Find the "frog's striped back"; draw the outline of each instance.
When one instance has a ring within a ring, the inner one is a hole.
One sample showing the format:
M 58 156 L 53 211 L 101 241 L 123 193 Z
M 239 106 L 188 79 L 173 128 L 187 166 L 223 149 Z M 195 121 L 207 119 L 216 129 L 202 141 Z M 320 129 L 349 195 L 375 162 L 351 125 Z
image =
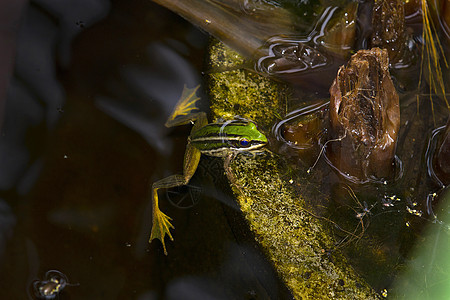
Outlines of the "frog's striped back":
M 242 121 L 228 121 L 226 122 L 214 123 L 208 124 L 191 134 L 189 141 L 191 145 L 200 150 L 203 154 L 222 157 L 231 152 L 251 151 L 262 148 L 267 142 L 266 136 L 259 131 L 254 123 Z

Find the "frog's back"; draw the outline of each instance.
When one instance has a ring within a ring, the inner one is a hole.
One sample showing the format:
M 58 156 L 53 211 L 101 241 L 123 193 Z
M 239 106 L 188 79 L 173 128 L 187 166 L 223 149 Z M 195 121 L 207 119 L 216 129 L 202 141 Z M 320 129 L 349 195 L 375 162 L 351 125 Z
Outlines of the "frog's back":
M 225 122 L 211 123 L 204 126 L 192 133 L 189 140 L 190 144 L 201 151 L 204 154 L 212 156 L 224 157 L 231 152 L 249 151 L 261 148 L 267 143 L 267 138 L 262 133 L 258 131 L 255 124 L 251 122 L 239 121 L 227 121 Z

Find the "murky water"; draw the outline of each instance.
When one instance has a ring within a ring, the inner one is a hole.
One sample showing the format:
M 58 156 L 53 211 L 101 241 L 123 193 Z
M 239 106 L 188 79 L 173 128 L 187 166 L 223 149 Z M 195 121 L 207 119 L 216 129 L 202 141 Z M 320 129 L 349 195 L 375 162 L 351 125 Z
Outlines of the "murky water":
M 188 128 L 168 130 L 163 124 L 181 93 L 184 84 L 195 86 L 201 82 L 200 72 L 208 37 L 178 16 L 149 1 L 32 1 L 26 8 L 19 36 L 15 72 L 11 83 L 0 145 L 1 165 L 0 196 L 1 254 L 0 288 L 5 299 L 35 299 L 37 294 L 49 300 L 60 289 L 59 299 L 223 299 L 252 297 L 275 298 L 288 294 L 258 250 L 245 235 L 245 230 L 237 237 L 228 220 L 239 216 L 223 194 L 220 198 L 224 201 L 204 196 L 206 192 L 197 192 L 198 203 L 192 209 L 182 210 L 165 201 L 162 206 L 175 220 L 175 242 L 168 245 L 169 256 L 164 256 L 160 242 L 148 243 L 151 225 L 151 208 L 149 189 L 151 182 L 170 174 L 180 172 Z M 56 283 L 45 273 L 55 269 L 67 277 L 66 284 Z M 39 290 L 40 285 L 48 289 L 48 297 Z M 190 191 L 196 191 L 194 178 Z M 211 160 L 211 166 L 217 166 L 217 161 Z
M 163 125 L 185 86 L 193 87 L 202 83 L 201 74 L 208 36 L 173 13 L 149 1 L 50 1 L 38 0 L 26 6 L 18 39 L 15 70 L 10 86 L 0 141 L 0 289 L 7 299 L 87 299 L 288 299 L 292 296 L 262 254 L 230 194 L 220 159 L 203 157 L 198 171 L 187 187 L 172 189 L 164 195 L 170 201 L 161 201 L 161 208 L 173 218 L 175 243 L 167 243 L 169 255 L 165 256 L 158 241 L 148 244 L 151 225 L 150 185 L 153 181 L 181 171 L 183 157 L 189 126 L 169 130 Z M 301 148 L 284 143 L 271 145 L 273 150 L 283 155 L 294 165 L 300 156 L 302 173 L 313 165 L 313 175 L 302 174 L 332 197 L 317 199 L 315 206 L 335 227 L 336 249 L 345 250 L 361 273 L 380 291 L 391 284 L 423 226 L 431 222 L 434 213 L 447 214 L 444 210 L 438 210 L 427 195 L 438 189 L 426 175 L 425 150 L 435 124 L 431 117 L 419 119 L 414 95 L 401 91 L 402 126 L 397 153 L 402 164 L 399 179 L 387 187 L 382 184 L 359 186 L 343 183 L 322 159 L 315 164 L 320 148 L 315 146 L 307 159 L 297 152 Z M 431 115 L 426 95 L 420 98 L 421 115 Z M 447 112 L 441 108 L 435 116 L 438 124 L 446 123 Z M 304 113 L 304 102 L 295 100 L 289 105 Z M 317 102 L 313 109 L 327 110 L 324 102 Z M 273 133 L 278 136 L 282 121 Z

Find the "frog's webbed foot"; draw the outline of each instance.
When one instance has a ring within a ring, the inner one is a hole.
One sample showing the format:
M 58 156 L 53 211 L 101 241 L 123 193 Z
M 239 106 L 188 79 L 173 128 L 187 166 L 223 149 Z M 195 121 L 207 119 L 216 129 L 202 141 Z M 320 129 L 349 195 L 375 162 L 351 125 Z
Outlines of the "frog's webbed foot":
M 156 238 L 160 240 L 163 246 L 165 255 L 167 255 L 167 252 L 164 239 L 167 234 L 172 241 L 174 240 L 170 232 L 170 228 L 174 229 L 174 227 L 170 222 L 171 218 L 166 215 L 159 209 L 158 200 L 158 189 L 163 188 L 168 188 L 182 185 L 186 183 L 185 177 L 181 175 L 173 175 L 157 181 L 153 184 L 152 189 L 152 206 L 153 210 L 152 215 L 152 227 L 151 234 L 149 242 Z
M 153 211 L 153 218 L 152 223 L 153 221 L 152 227 L 151 234 L 149 242 L 156 238 L 160 240 L 163 246 L 165 256 L 167 253 L 164 240 L 166 233 L 173 242 L 173 238 L 170 232 L 170 228 L 174 229 L 174 227 L 170 222 L 171 218 L 166 215 L 162 212 L 156 207 Z
M 173 238 L 170 232 L 170 229 L 175 227 L 170 222 L 171 218 L 160 211 L 158 204 L 158 189 L 163 188 L 169 188 L 186 185 L 195 172 L 199 163 L 201 152 L 188 143 L 186 150 L 183 175 L 173 175 L 160 180 L 154 183 L 152 188 L 153 192 L 153 223 L 150 240 L 149 242 L 156 238 L 160 239 L 164 248 L 164 252 L 167 256 L 164 239 L 166 233 L 173 242 Z
M 166 127 L 172 127 L 187 124 L 194 121 L 198 118 L 199 112 L 193 112 L 199 109 L 198 108 L 195 103 L 200 99 L 197 95 L 197 90 L 199 89 L 200 85 L 192 89 L 186 87 L 185 85 L 181 96 L 171 115 L 169 117 L 165 124 Z

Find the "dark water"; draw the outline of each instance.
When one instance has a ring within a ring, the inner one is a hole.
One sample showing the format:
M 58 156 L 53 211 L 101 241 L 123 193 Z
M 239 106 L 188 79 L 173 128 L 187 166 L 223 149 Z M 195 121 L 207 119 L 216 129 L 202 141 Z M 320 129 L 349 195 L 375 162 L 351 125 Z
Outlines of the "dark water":
M 220 160 L 204 157 L 188 188 L 173 189 L 165 196 L 173 201 L 161 201 L 161 209 L 173 218 L 175 242 L 167 242 L 168 257 L 164 255 L 159 240 L 148 244 L 151 222 L 150 184 L 155 180 L 180 172 L 189 126 L 168 130 L 163 125 L 185 86 L 193 87 L 202 83 L 202 72 L 208 36 L 173 13 L 149 1 L 41 1 L 29 2 L 24 11 L 18 38 L 14 76 L 10 83 L 0 141 L 0 290 L 4 299 L 35 299 L 35 288 L 49 283 L 48 270 L 57 270 L 67 276 L 67 283 L 58 297 L 64 299 L 287 299 L 291 296 L 261 253 L 236 206 L 230 197 Z M 419 217 L 407 212 L 407 207 L 426 210 L 427 202 L 415 204 L 417 199 L 425 199 L 434 187 L 428 184 L 422 159 L 431 130 L 435 127 L 432 118 L 424 118 L 422 123 L 413 123 L 417 115 L 415 98 L 406 92 L 400 95 L 402 103 L 402 125 L 398 153 L 403 162 L 407 164 L 406 175 L 388 188 L 379 185 L 353 189 L 358 198 L 351 198 L 349 191 L 321 160 L 314 175 L 330 183 L 323 191 L 334 196 L 322 214 L 345 228 L 365 235 L 355 246 L 345 249 L 365 275 L 379 290 L 391 284 L 420 230 L 404 233 L 409 227 L 422 228 L 424 223 L 430 223 L 429 216 Z M 185 196 L 196 204 L 187 210 L 172 204 Z M 427 97 L 422 96 L 421 113 L 430 115 Z M 441 124 L 448 115 L 444 109 L 436 116 Z M 347 236 L 336 230 L 336 240 L 346 242 Z M 375 264 L 378 272 L 371 272 Z
M 179 96 L 185 83 L 192 87 L 201 83 L 201 69 L 208 37 L 181 18 L 149 1 L 86 1 L 31 1 L 25 9 L 19 34 L 15 70 L 10 85 L 0 145 L 0 288 L 2 299 L 35 299 L 33 284 L 38 287 L 52 281 L 45 273 L 54 269 L 68 276 L 58 299 L 257 299 L 288 297 L 285 289 L 279 282 L 274 272 L 251 241 L 249 233 L 229 224 L 230 218 L 243 225 L 242 218 L 229 203 L 228 197 L 211 188 L 198 192 L 194 197 L 198 203 L 192 209 L 184 210 L 163 202 L 162 209 L 174 218 L 176 243 L 168 242 L 169 257 L 164 255 L 159 241 L 148 244 L 151 225 L 151 206 L 149 188 L 151 182 L 180 170 L 189 127 L 169 131 L 163 125 Z M 205 160 L 201 167 L 208 173 L 215 168 L 220 170 L 216 160 Z M 195 177 L 191 188 L 182 191 L 195 191 Z M 204 194 L 219 195 L 217 200 Z

